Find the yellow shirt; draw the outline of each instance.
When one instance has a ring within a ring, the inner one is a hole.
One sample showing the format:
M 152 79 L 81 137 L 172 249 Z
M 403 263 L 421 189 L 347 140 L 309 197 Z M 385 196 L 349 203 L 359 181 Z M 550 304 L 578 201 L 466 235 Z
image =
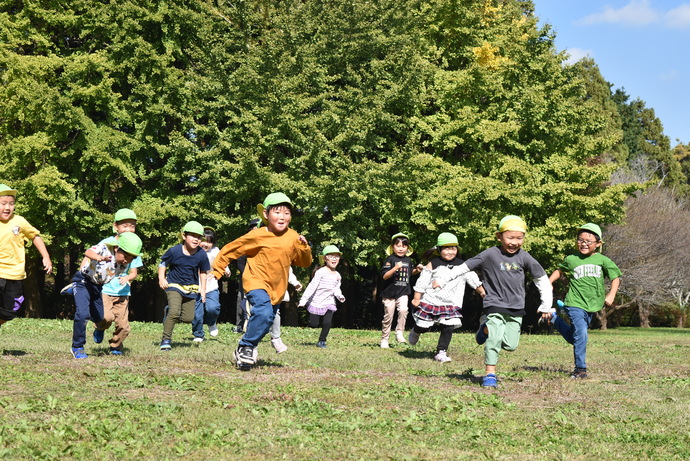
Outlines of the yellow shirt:
M 260 289 L 265 290 L 270 297 L 273 305 L 280 304 L 287 289 L 289 270 L 290 266 L 309 267 L 312 262 L 311 248 L 307 244 L 299 241 L 299 235 L 294 229 L 289 229 L 280 235 L 270 232 L 266 226 L 253 230 L 224 246 L 214 260 L 213 267 L 214 276 L 219 280 L 224 274 L 224 270 L 232 260 L 236 260 L 243 255 L 247 255 L 247 262 L 243 273 L 242 282 L 245 292 Z
M 22 280 L 26 278 L 25 267 L 25 243 L 32 240 L 41 233 L 32 226 L 22 217 L 15 214 L 8 221 L 4 222 L 0 221 L 0 277 L 9 280 Z

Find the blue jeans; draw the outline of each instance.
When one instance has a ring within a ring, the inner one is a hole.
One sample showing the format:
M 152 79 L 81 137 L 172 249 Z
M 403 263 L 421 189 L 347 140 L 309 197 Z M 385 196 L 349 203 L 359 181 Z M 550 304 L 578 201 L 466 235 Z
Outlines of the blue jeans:
M 586 351 L 588 339 L 588 329 L 594 314 L 577 307 L 566 306 L 565 309 L 571 321 L 570 325 L 561 318 L 557 316 L 554 323 L 555 327 L 567 342 L 573 345 L 574 351 L 574 359 L 576 368 L 586 369 Z
M 104 317 L 104 313 L 102 297 L 102 285 L 98 285 L 86 278 L 81 272 L 77 272 L 71 281 L 75 282 L 74 289 L 74 298 L 76 307 L 74 318 L 72 348 L 78 348 L 83 347 L 86 342 L 86 328 L 89 318 L 96 324 L 102 321 Z
M 206 302 L 202 304 L 200 295 L 197 296 L 195 307 L 195 316 L 192 325 L 192 330 L 194 337 L 204 338 L 204 332 L 203 325 L 205 324 L 209 326 L 215 325 L 220 313 L 219 290 L 213 290 L 206 293 Z
M 263 338 L 269 331 L 273 323 L 276 313 L 279 308 L 279 304 L 273 306 L 267 291 L 260 289 L 247 292 L 246 296 L 248 301 L 252 306 L 251 314 L 247 323 L 246 332 L 240 340 L 238 345 L 245 346 L 256 347 Z

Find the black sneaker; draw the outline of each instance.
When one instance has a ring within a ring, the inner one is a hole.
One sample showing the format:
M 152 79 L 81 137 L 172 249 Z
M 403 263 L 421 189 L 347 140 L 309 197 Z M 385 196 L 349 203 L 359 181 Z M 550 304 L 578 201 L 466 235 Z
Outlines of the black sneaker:
M 575 368 L 575 369 L 570 375 L 572 379 L 583 379 L 587 378 L 587 370 L 583 368 Z
M 256 362 L 256 357 L 255 348 L 248 346 L 238 346 L 234 353 L 235 358 L 237 367 L 244 371 L 250 370 L 252 366 L 254 366 Z

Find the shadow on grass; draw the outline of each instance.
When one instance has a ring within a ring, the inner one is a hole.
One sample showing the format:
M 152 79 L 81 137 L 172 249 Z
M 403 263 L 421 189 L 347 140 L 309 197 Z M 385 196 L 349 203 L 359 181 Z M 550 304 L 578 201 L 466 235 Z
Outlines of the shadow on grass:
M 568 374 L 572 371 L 570 369 L 566 369 L 562 367 L 538 366 L 524 366 L 520 367 L 516 367 L 512 369 L 515 371 L 521 371 L 538 372 L 559 373 L 563 373 Z
M 408 349 L 396 352 L 401 356 L 406 358 L 419 359 L 424 359 L 428 360 L 429 358 L 434 356 L 428 351 L 424 351 L 412 349 L 408 348 Z
M 7 350 L 3 349 L 2 354 L 4 356 L 22 356 L 26 355 L 26 352 L 25 351 L 15 350 Z
M 456 379 L 460 381 L 464 381 L 475 384 L 481 384 L 484 376 L 476 376 L 471 368 L 459 373 L 451 373 L 446 376 L 452 379 Z

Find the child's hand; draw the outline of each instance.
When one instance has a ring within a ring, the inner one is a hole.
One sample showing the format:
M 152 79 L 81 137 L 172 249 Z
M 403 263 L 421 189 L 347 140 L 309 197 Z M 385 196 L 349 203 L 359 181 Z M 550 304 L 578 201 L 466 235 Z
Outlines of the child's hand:
M 119 277 L 119 282 L 121 286 L 128 285 L 129 283 L 129 281 L 127 277 L 123 276 L 124 277 Z
M 613 305 L 615 299 L 615 295 L 613 295 L 609 293 L 609 295 L 607 295 L 605 299 L 604 304 L 607 307 L 609 307 Z
M 340 296 L 342 297 L 338 298 L 341 303 L 344 303 L 346 299 L 345 298 L 344 296 Z
M 168 283 L 166 279 L 159 279 L 159 286 L 164 290 L 166 290 L 168 287 Z
M 414 307 L 418 307 L 420 303 L 420 299 L 415 299 L 414 297 L 411 301 L 411 303 Z
M 307 240 L 304 236 L 300 234 L 298 238 L 298 239 L 301 243 L 309 245 Z
M 396 271 L 401 269 L 403 267 L 403 263 L 400 261 L 398 261 L 395 266 L 395 269 Z
M 294 287 L 294 289 L 298 292 L 300 292 L 303 288 L 302 284 L 298 282 Z
M 432 287 L 433 289 L 437 289 L 441 288 L 441 285 L 435 280 L 433 280 L 432 283 Z
M 42 260 L 44 271 L 47 273 L 51 273 L 52 271 L 52 263 L 50 259 L 51 258 L 43 258 Z

